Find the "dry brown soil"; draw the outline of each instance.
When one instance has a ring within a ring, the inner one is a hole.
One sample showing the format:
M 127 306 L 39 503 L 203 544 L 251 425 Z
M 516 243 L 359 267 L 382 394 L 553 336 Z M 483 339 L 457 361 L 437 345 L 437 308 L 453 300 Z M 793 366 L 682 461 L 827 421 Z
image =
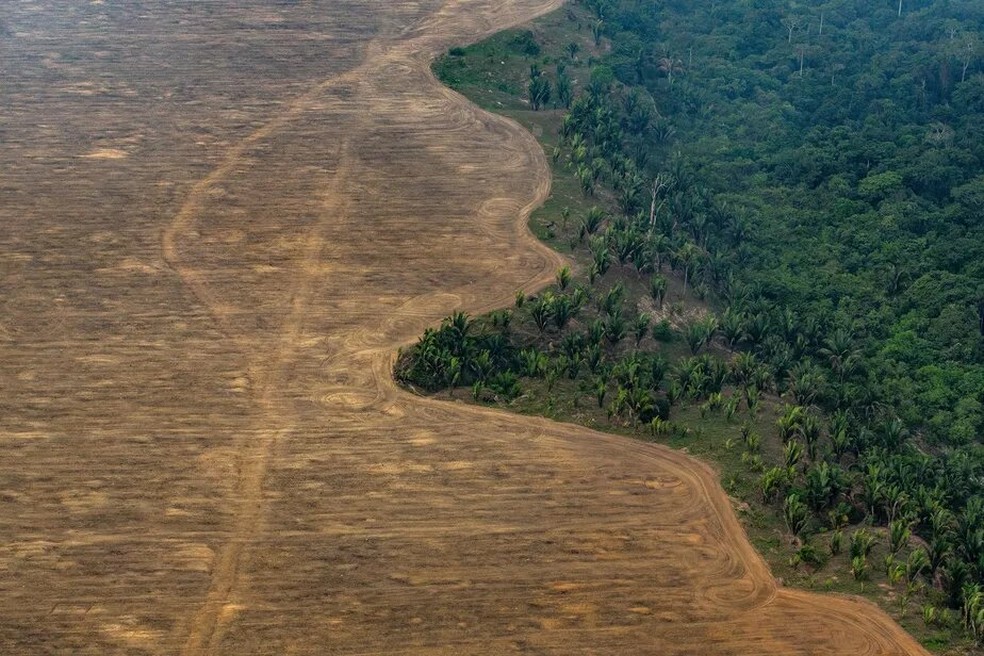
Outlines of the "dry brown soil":
M 869 604 L 780 589 L 750 546 L 711 470 L 677 452 L 569 426 L 412 397 L 395 389 L 390 374 L 395 350 L 457 307 L 474 312 L 508 303 L 516 289 L 544 284 L 561 261 L 528 236 L 524 217 L 548 193 L 548 169 L 534 140 L 514 124 L 479 111 L 432 79 L 427 60 L 451 44 L 466 42 L 555 8 L 559 0 L 210 0 L 206 2 L 25 0 L 3 4 L 0 23 L 0 646 L 1 654 L 851 654 L 923 654 L 902 630 Z

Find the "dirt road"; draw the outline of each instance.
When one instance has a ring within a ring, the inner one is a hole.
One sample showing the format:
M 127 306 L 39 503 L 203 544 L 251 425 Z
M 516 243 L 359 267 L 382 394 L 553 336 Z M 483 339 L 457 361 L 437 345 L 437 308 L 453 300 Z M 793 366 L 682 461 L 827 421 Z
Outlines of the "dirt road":
M 68 3 L 45 0 L 6 7 L 0 18 L 0 273 L 0 653 L 7 654 L 765 654 L 922 654 L 910 638 L 880 612 L 861 602 L 781 590 L 748 543 L 711 471 L 676 452 L 582 429 L 409 396 L 396 390 L 390 376 L 395 350 L 456 308 L 474 312 L 509 303 L 515 291 L 550 280 L 560 260 L 527 235 L 524 217 L 548 193 L 548 170 L 534 139 L 515 125 L 479 111 L 440 86 L 427 71 L 431 55 L 555 8 L 558 0 L 340 0 Z

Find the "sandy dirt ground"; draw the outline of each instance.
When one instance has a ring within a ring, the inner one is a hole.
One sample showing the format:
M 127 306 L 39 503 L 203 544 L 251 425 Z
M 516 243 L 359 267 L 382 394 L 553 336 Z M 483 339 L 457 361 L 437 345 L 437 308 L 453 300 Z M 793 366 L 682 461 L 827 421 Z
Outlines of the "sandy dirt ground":
M 395 350 L 457 307 L 473 312 L 509 303 L 516 289 L 543 285 L 561 262 L 526 233 L 525 216 L 549 191 L 548 169 L 536 142 L 517 125 L 481 112 L 440 86 L 427 70 L 433 54 L 556 8 L 558 0 L 213 0 L 201 2 L 39 0 L 4 4 L 0 16 L 0 654 L 559 654 L 924 654 L 902 630 L 868 603 L 781 590 L 749 544 L 711 470 L 671 450 L 576 428 L 406 395 L 395 388 L 390 376 Z

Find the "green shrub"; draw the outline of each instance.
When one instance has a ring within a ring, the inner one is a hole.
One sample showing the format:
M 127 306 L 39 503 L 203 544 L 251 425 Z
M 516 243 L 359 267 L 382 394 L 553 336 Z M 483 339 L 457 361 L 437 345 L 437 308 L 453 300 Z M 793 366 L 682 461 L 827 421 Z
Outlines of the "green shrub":
M 652 335 L 653 339 L 659 342 L 668 343 L 673 341 L 674 337 L 674 333 L 669 321 L 664 319 L 653 325 L 652 330 Z

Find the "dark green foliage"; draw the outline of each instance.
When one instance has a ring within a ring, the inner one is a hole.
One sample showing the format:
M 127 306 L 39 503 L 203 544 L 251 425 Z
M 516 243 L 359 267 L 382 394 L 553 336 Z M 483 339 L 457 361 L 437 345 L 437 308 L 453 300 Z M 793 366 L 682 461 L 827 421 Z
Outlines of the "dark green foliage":
M 604 328 L 606 338 L 612 345 L 616 345 L 626 336 L 627 328 L 627 322 L 623 316 L 620 308 L 614 308 L 608 315 Z
M 509 399 L 517 397 L 521 392 L 521 387 L 517 375 L 510 371 L 503 371 L 495 374 L 487 380 L 486 385 L 492 392 L 504 398 Z
M 661 320 L 653 325 L 652 330 L 652 335 L 653 339 L 659 342 L 671 342 L 675 336 L 671 326 L 667 320 Z
M 558 74 L 556 85 L 556 97 L 558 105 L 566 109 L 569 109 L 574 96 L 573 88 L 571 80 L 566 74 Z
M 527 30 L 516 33 L 513 37 L 510 44 L 515 50 L 520 52 L 529 57 L 535 57 L 540 54 L 541 49 L 532 31 Z
M 924 3 L 908 6 L 902 17 L 871 10 L 869 3 L 853 0 L 824 8 L 824 34 L 818 34 L 819 9 L 805 10 L 790 23 L 780 4 L 738 5 L 722 11 L 709 2 L 653 5 L 639 0 L 607 3 L 603 30 L 614 46 L 605 62 L 623 84 L 627 107 L 644 91 L 677 134 L 672 152 L 644 125 L 620 135 L 622 151 L 648 147 L 658 170 L 695 182 L 704 191 L 666 194 L 667 205 L 698 247 L 710 253 L 729 281 L 730 297 L 795 310 L 798 321 L 820 318 L 827 326 L 819 344 L 783 334 L 796 360 L 805 354 L 824 359 L 830 374 L 798 369 L 789 381 L 794 391 L 834 405 L 886 404 L 937 443 L 962 444 L 976 440 L 984 427 L 981 396 L 984 391 L 984 294 L 984 227 L 979 220 L 984 207 L 984 76 L 979 55 L 956 47 L 984 31 L 984 15 L 970 4 Z M 756 312 L 748 319 L 745 337 L 754 348 L 774 332 L 765 313 Z M 677 267 L 688 276 L 700 251 L 677 249 Z M 729 344 L 741 342 L 734 317 L 725 320 Z M 679 65 L 672 53 L 692 52 L 691 61 Z M 799 69 L 799 47 L 807 48 L 803 73 Z M 674 152 L 681 154 L 677 162 L 659 163 Z M 678 69 L 670 86 L 668 62 Z M 578 129 L 590 142 L 592 129 Z
M 829 426 L 813 411 L 801 411 L 784 426 L 788 460 L 805 469 L 783 511 L 792 531 L 802 530 L 801 506 L 822 518 L 857 491 L 871 517 L 891 525 L 891 549 L 902 548 L 909 530 L 928 542 L 928 568 L 950 572 L 951 604 L 959 604 L 957 589 L 969 581 L 984 582 L 984 531 L 970 529 L 971 518 L 984 523 L 980 487 L 965 476 L 984 470 L 984 266 L 984 78 L 980 58 L 953 46 L 984 31 L 984 10 L 970 3 L 921 2 L 909 5 L 901 17 L 856 0 L 825 7 L 823 35 L 819 34 L 819 9 L 805 9 L 792 21 L 780 3 L 653 3 L 640 0 L 589 2 L 613 47 L 598 69 L 611 71 L 619 84 L 602 79 L 609 93 L 589 92 L 572 102 L 568 131 L 609 162 L 630 161 L 629 172 L 612 180 L 616 192 L 634 176 L 650 181 L 652 206 L 636 224 L 631 216 L 612 224 L 608 247 L 619 261 L 629 260 L 635 234 L 670 242 L 661 248 L 686 287 L 709 286 L 729 303 L 717 327 L 726 346 L 748 350 L 733 361 L 730 379 L 755 393 L 773 387 L 797 405 L 830 413 Z M 708 393 L 701 362 L 690 360 L 677 365 L 676 384 L 682 394 Z M 683 330 L 692 354 L 702 352 L 709 340 L 697 323 Z M 655 101 L 655 113 L 632 120 L 642 97 Z M 655 277 L 652 296 L 658 303 L 663 293 Z
M 855 0 L 824 5 L 824 32 L 819 34 L 819 6 L 804 6 L 793 22 L 783 3 L 655 2 L 648 0 L 582 0 L 577 11 L 600 48 L 544 38 L 544 71 L 553 61 L 558 104 L 569 109 L 551 146 L 557 171 L 564 170 L 594 209 L 575 208 L 570 245 L 596 289 L 589 316 L 557 322 L 549 307 L 537 343 L 538 353 L 573 370 L 592 406 L 605 407 L 613 424 L 633 427 L 673 403 L 736 411 L 779 408 L 772 450 L 755 448 L 762 495 L 793 532 L 802 535 L 864 521 L 880 526 L 852 537 L 850 560 L 859 581 L 876 575 L 882 565 L 868 560 L 876 534 L 884 551 L 899 550 L 900 561 L 954 609 L 967 607 L 969 590 L 984 583 L 984 446 L 984 71 L 981 58 L 953 46 L 984 32 L 984 11 L 979 2 L 908 0 L 901 18 L 892 8 Z M 635 280 L 649 304 L 674 315 L 696 295 L 722 310 L 711 327 L 684 318 L 686 344 L 675 344 L 669 321 L 652 319 L 649 342 L 635 320 L 635 307 L 610 286 L 616 280 Z M 655 386 L 641 385 L 632 348 L 673 350 L 673 366 L 664 361 Z M 905 555 L 910 536 L 925 545 L 911 565 Z M 686 434 L 687 427 L 652 424 L 667 434 Z M 575 87 L 561 99 L 561 79 Z M 583 337 L 583 346 L 567 340 L 574 331 Z M 447 380 L 446 365 L 434 379 Z
M 635 344 L 637 348 L 645 336 L 647 335 L 651 319 L 648 314 L 639 314 L 633 322 L 632 325 L 632 331 L 635 337 Z
M 470 386 L 477 382 L 481 382 L 498 393 L 508 396 L 518 392 L 515 382 L 503 377 L 501 373 L 510 371 L 519 365 L 518 353 L 512 344 L 499 332 L 483 332 L 475 334 L 474 323 L 468 315 L 458 312 L 444 320 L 440 328 L 427 330 L 412 351 L 413 357 L 402 357 L 396 375 L 401 381 L 412 384 L 429 391 L 435 391 L 444 387 Z
M 810 544 L 805 544 L 796 552 L 795 559 L 796 564 L 801 564 L 806 565 L 816 570 L 823 568 L 827 561 L 826 555 Z
M 538 70 L 534 68 L 531 72 L 531 76 L 527 88 L 531 109 L 536 110 L 543 108 L 549 103 L 552 93 L 552 86 L 549 80 Z
M 667 291 L 667 282 L 666 278 L 658 274 L 654 274 L 651 279 L 649 289 L 650 295 L 657 304 L 661 310 Z
M 584 220 L 584 226 L 588 234 L 594 234 L 598 229 L 606 217 L 603 210 L 595 206 L 590 209 Z

